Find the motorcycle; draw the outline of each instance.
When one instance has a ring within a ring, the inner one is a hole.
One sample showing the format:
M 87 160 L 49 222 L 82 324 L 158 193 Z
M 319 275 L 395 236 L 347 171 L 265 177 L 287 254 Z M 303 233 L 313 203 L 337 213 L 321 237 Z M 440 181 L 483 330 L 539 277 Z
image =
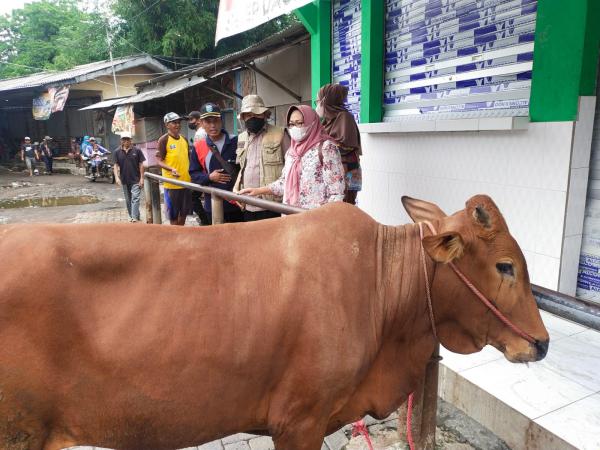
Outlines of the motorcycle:
M 110 180 L 111 184 L 114 184 L 116 180 L 114 175 L 113 166 L 108 160 L 108 156 L 99 152 L 93 152 L 90 158 L 83 156 L 82 158 L 86 165 L 86 177 L 90 179 L 91 182 L 95 182 L 99 178 L 105 178 Z M 96 166 L 94 171 L 94 165 Z

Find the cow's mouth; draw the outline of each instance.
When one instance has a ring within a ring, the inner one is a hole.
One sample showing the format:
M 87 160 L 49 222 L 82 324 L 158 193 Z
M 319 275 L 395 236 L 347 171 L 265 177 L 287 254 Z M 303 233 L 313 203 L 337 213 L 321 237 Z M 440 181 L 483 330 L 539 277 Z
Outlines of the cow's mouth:
M 537 340 L 533 343 L 529 343 L 528 347 L 525 351 L 511 352 L 506 346 L 502 345 L 495 347 L 502 351 L 507 360 L 514 363 L 521 363 L 536 362 L 542 360 L 547 354 L 549 346 L 549 339 L 543 341 Z

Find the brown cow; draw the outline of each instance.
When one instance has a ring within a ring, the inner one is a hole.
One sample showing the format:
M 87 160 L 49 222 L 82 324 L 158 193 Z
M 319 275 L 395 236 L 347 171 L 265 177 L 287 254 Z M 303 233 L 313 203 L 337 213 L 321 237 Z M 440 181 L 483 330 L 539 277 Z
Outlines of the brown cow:
M 382 226 L 352 205 L 333 204 L 304 214 L 248 224 L 231 224 L 202 229 L 138 225 L 21 225 L 0 227 L 0 280 L 0 448 L 14 450 L 54 450 L 79 444 L 121 449 L 170 449 L 198 445 L 242 430 L 272 435 L 278 450 L 319 450 L 325 435 L 368 414 L 382 418 L 394 411 L 421 380 L 435 343 L 428 315 L 418 225 Z M 414 221 L 430 220 L 440 233 L 434 236 L 428 231 L 423 243 L 427 253 L 437 331 L 443 345 L 455 352 L 472 353 L 490 343 L 513 361 L 537 361 L 547 353 L 548 336 L 532 296 L 525 261 L 495 204 L 486 196 L 477 196 L 468 201 L 465 209 L 447 218 L 435 204 L 406 198 L 402 200 Z M 445 263 L 452 259 L 517 326 L 538 340 L 532 345 L 500 323 L 453 274 Z

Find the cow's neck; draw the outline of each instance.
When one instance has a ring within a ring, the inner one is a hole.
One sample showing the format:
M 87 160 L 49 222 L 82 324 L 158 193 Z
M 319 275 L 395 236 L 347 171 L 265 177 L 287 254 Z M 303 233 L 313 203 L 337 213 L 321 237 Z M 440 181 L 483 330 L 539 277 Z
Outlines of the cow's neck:
M 398 227 L 380 226 L 379 230 L 380 252 L 379 274 L 380 300 L 384 307 L 383 313 L 382 336 L 379 352 L 369 376 L 365 382 L 365 392 L 370 400 L 369 410 L 377 415 L 388 414 L 414 390 L 423 377 L 426 365 L 434 349 L 436 341 L 433 335 L 428 312 L 419 233 L 418 226 L 412 224 Z M 428 271 L 432 275 L 433 265 L 430 259 L 426 257 Z M 430 274 L 430 283 L 433 278 Z

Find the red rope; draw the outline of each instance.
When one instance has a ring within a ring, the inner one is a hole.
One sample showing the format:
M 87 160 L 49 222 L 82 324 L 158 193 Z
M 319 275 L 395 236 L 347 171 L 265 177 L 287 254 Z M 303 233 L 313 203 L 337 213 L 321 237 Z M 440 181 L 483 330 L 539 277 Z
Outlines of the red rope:
M 369 434 L 368 430 L 365 424 L 363 419 L 360 420 L 352 424 L 352 437 L 362 434 L 367 444 L 369 450 L 374 450 Z
M 407 414 L 406 424 L 407 430 L 407 437 L 408 443 L 410 450 L 415 450 L 415 446 L 412 433 L 412 417 L 413 405 L 414 393 L 410 393 L 408 397 Z
M 484 305 L 488 307 L 497 318 L 522 338 L 531 343 L 535 343 L 536 341 L 533 337 L 516 326 L 499 310 L 488 300 L 460 270 L 453 262 L 449 262 L 448 264 L 456 274 Z M 424 222 L 433 234 L 437 234 L 436 230 L 430 222 L 426 221 Z M 433 315 L 429 290 L 427 291 L 431 318 Z M 423 236 L 421 223 L 419 224 L 420 233 L 422 241 Z M 427 273 L 425 269 L 425 276 L 427 280 Z M 435 327 L 434 323 L 432 322 L 433 327 Z M 424 259 L 424 255 L 422 252 L 422 256 Z M 421 246 L 423 248 L 422 243 Z

